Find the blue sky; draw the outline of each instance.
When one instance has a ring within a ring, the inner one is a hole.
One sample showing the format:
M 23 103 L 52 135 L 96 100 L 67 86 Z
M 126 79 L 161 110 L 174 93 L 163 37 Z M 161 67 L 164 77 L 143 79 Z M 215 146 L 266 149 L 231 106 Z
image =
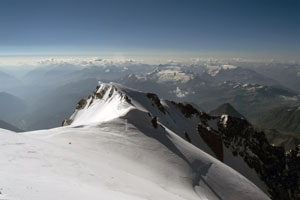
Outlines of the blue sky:
M 172 52 L 197 55 L 199 53 L 212 53 L 236 55 L 277 55 L 295 57 L 299 56 L 300 48 L 300 1 L 284 0 L 280 1 L 254 0 L 221 1 L 213 0 L 159 0 L 100 0 L 96 1 L 88 0 L 74 1 L 68 0 L 42 0 L 36 1 L 26 0 L 0 0 L 0 55 L 29 54 L 77 54 L 93 54 L 118 51 L 134 54 L 150 54 Z

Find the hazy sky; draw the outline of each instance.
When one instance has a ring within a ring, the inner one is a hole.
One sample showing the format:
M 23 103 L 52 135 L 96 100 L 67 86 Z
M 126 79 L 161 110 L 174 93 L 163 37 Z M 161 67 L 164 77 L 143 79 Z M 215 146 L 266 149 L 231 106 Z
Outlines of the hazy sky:
M 179 1 L 173 0 L 83 0 L 78 1 L 74 0 L 41 0 L 37 1 L 25 0 L 0 0 L 0 55 L 82 55 L 80 54 L 91 55 L 120 52 L 136 55 L 175 53 L 184 55 L 213 54 L 235 56 L 242 56 L 246 55 L 253 56 L 277 56 L 295 58 L 299 57 L 300 47 L 300 1 L 284 0 L 280 1 L 272 0 L 239 0 L 235 1 L 225 0 L 220 1 L 214 0 L 183 0 Z

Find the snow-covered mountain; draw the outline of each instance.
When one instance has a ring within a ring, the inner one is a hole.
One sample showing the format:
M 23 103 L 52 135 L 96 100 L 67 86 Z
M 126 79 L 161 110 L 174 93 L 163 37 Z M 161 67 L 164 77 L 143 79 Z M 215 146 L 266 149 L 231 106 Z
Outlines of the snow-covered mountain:
M 272 107 L 284 105 L 292 105 L 300 102 L 298 95 L 285 89 L 278 90 L 273 86 L 266 86 L 259 84 L 249 84 L 252 82 L 267 80 L 266 77 L 250 70 L 239 67 L 236 67 L 240 65 L 210 64 L 205 66 L 199 65 L 168 64 L 164 65 L 149 65 L 140 63 L 116 64 L 112 63 L 102 64 L 97 59 L 92 62 L 86 61 L 81 65 L 64 62 L 43 65 L 32 69 L 24 76 L 18 76 L 23 83 L 20 87 L 13 89 L 10 93 L 23 99 L 26 101 L 26 109 L 21 112 L 20 108 L 15 112 L 10 111 L 10 117 L 5 116 L 3 120 L 24 130 L 34 130 L 50 128 L 58 126 L 62 120 L 68 117 L 73 111 L 73 105 L 80 99 L 91 93 L 91 85 L 96 85 L 98 80 L 108 82 L 113 81 L 117 81 L 129 87 L 144 91 L 155 93 L 164 98 L 184 102 L 191 102 L 203 109 L 207 111 L 214 109 L 216 106 L 227 102 L 231 104 L 251 121 L 258 115 L 258 111 L 266 110 Z M 213 77 L 213 72 L 219 72 Z M 236 81 L 222 81 L 226 79 Z M 122 81 L 119 80 L 124 76 Z
M 153 93 L 143 93 L 115 84 L 105 84 L 101 83 L 88 99 L 82 99 L 71 117 L 63 122 L 64 127 L 18 134 L 4 130 L 0 130 L 0 149 L 1 153 L 0 164 L 0 199 L 28 199 L 32 200 L 39 199 L 162 199 L 269 199 L 267 195 L 242 175 L 213 157 L 216 151 L 212 149 L 208 137 L 203 137 L 199 127 L 205 124 L 207 130 L 217 129 L 216 122 L 222 119 L 222 125 L 226 125 L 225 119 L 213 118 L 206 114 L 199 112 L 190 105 L 161 100 Z M 223 160 L 226 164 L 227 158 L 233 158 L 230 152 L 224 152 Z M 207 151 L 210 155 L 200 149 Z
M 227 81 L 229 80 L 237 82 L 246 83 L 251 83 L 263 85 L 278 85 L 279 83 L 273 79 L 272 79 L 253 70 L 236 66 L 234 65 L 227 65 L 221 64 L 223 65 L 216 65 L 218 66 L 212 65 L 207 65 L 205 71 L 219 81 Z
M 269 144 L 263 132 L 258 132 L 244 119 L 223 115 L 218 117 L 214 117 L 199 111 L 189 104 L 176 103 L 171 101 L 160 100 L 156 94 L 139 92 L 114 83 L 115 84 L 100 84 L 92 95 L 87 99 L 83 99 L 78 103 L 77 108 L 73 115 L 62 123 L 68 125 L 79 127 L 85 124 L 92 124 L 103 123 L 110 119 L 113 119 L 119 116 L 123 116 L 127 123 L 132 124 L 142 130 L 151 123 L 155 129 L 161 129 L 167 134 L 168 130 L 179 136 L 187 141 L 233 168 L 248 178 L 275 199 L 297 199 L 299 174 L 291 167 L 300 164 L 300 160 L 293 154 L 285 156 L 283 148 L 279 147 L 274 147 Z M 295 177 L 296 182 L 288 179 Z M 280 188 L 282 187 L 289 188 L 290 191 Z M 141 127 L 141 121 L 143 121 L 143 125 Z

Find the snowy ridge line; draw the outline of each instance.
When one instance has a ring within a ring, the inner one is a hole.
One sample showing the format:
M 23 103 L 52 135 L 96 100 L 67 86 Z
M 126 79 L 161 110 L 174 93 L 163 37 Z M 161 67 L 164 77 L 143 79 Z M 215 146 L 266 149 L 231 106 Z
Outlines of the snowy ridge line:
M 65 199 L 118 199 L 170 199 L 174 200 L 221 199 L 244 200 L 269 199 L 267 195 L 249 180 L 233 169 L 211 156 L 215 153 L 211 148 L 210 143 L 204 140 L 198 132 L 199 119 L 203 125 L 217 128 L 217 116 L 213 119 L 208 115 L 198 111 L 190 105 L 161 100 L 154 93 L 144 93 L 113 83 L 100 83 L 94 92 L 86 99 L 80 100 L 72 116 L 63 122 L 64 127 L 46 130 L 22 133 L 24 137 L 19 137 L 13 133 L 5 133 L 0 131 L 0 151 L 4 153 L 0 160 L 0 174 L 3 178 L 0 182 L 0 186 L 4 188 L 4 193 L 12 200 L 21 198 L 26 200 L 57 199 L 57 195 Z M 14 191 L 15 185 L 14 180 L 7 181 L 12 175 L 18 177 L 18 186 Z M 34 188 L 34 192 L 29 188 Z M 19 141 L 14 143 L 10 141 Z
M 100 82 L 93 94 L 88 97 L 83 103 L 79 102 L 75 111 L 71 118 L 64 121 L 63 124 L 73 127 L 84 125 L 105 123 L 107 119 L 124 118 L 134 124 L 134 120 L 140 121 L 140 118 L 131 114 L 139 115 L 137 111 L 142 111 L 143 113 L 147 113 L 147 125 L 150 124 L 155 128 L 163 125 L 175 133 L 182 138 L 186 140 L 205 152 L 216 158 L 217 158 L 226 164 L 233 167 L 262 188 L 266 188 L 264 184 L 257 176 L 256 172 L 252 169 L 240 158 L 237 160 L 230 150 L 227 151 L 225 146 L 222 145 L 222 140 L 219 139 L 218 127 L 219 122 L 224 121 L 219 117 L 211 117 L 205 113 L 197 111 L 192 105 L 179 103 L 171 101 L 160 100 L 156 94 L 149 93 L 145 93 L 125 87 L 119 84 L 113 83 L 102 83 Z M 205 126 L 206 132 L 199 128 L 199 124 Z M 216 146 L 216 140 L 218 143 Z M 225 153 L 229 151 L 230 153 Z

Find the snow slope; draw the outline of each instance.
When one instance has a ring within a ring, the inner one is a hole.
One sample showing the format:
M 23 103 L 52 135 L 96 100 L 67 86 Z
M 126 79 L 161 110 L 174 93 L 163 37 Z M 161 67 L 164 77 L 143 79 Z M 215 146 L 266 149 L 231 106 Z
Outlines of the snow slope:
M 218 119 L 209 120 L 202 116 L 197 115 L 196 111 L 189 116 L 185 116 L 177 103 L 159 99 L 155 94 L 140 92 L 116 83 L 105 84 L 100 82 L 95 92 L 87 98 L 81 106 L 78 106 L 71 118 L 65 121 L 64 124 L 71 124 L 71 126 L 78 126 L 93 123 L 99 123 L 107 121 L 107 119 L 111 119 L 126 115 L 126 120 L 127 120 L 134 124 L 140 120 L 136 115 L 136 111 L 140 111 L 148 114 L 148 124 L 152 117 L 157 117 L 157 122 L 166 127 L 182 138 L 189 137 L 193 145 L 216 158 L 218 158 L 218 156 L 212 149 L 211 145 L 215 146 L 215 144 L 207 144 L 199 134 L 197 128 L 199 123 L 202 123 L 203 120 L 208 122 L 207 129 L 218 130 Z M 260 179 L 254 169 L 248 166 L 242 158 L 237 158 L 231 153 L 225 153 L 222 161 L 239 172 L 241 173 L 266 192 L 267 192 L 267 188 L 264 183 Z M 187 112 L 192 112 L 194 109 L 188 109 Z
M 76 110 L 69 121 L 71 125 L 53 129 L 30 132 L 20 134 L 0 129 L 0 150 L 1 154 L 0 161 L 0 199 L 21 200 L 84 199 L 139 199 L 191 199 L 231 199 L 269 199 L 264 193 L 248 180 L 232 169 L 186 141 L 169 128 L 165 127 L 162 122 L 169 123 L 173 120 L 180 120 L 180 115 L 174 118 L 166 117 L 160 120 L 156 129 L 151 122 L 155 113 L 159 116 L 159 111 L 154 108 L 160 104 L 152 105 L 148 99 L 138 95 L 133 100 L 132 95 L 138 93 L 118 85 L 110 85 L 102 84 L 97 91 L 113 91 L 96 98 L 97 92 Z M 172 110 L 164 110 L 165 114 Z M 148 109 L 152 109 L 151 116 Z M 176 116 L 176 111 L 172 112 Z

